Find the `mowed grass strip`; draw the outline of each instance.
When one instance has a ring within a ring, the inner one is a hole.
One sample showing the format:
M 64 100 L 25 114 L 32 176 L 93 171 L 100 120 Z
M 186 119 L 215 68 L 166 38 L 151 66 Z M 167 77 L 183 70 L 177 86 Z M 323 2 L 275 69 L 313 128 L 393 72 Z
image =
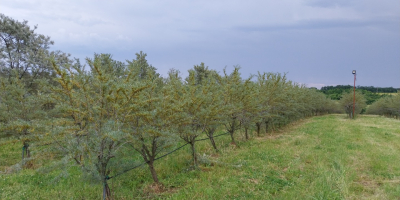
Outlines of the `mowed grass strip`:
M 152 198 L 159 199 L 400 199 L 400 121 L 376 116 L 361 116 L 355 120 L 349 120 L 343 115 L 328 115 L 308 119 L 292 124 L 280 131 L 267 134 L 263 137 L 240 142 L 237 147 L 229 145 L 229 137 L 219 137 L 216 141 L 222 151 L 218 154 L 214 152 L 208 141 L 199 142 L 197 148 L 201 155 L 202 163 L 197 170 L 189 170 L 190 160 L 190 154 L 189 149 L 184 149 L 156 163 L 156 169 L 165 188 L 161 189 L 152 185 L 151 177 L 146 167 L 133 170 L 109 182 L 111 188 L 116 199 Z M 26 169 L 16 174 L 0 174 L 0 199 L 99 199 L 101 195 L 101 186 L 88 183 L 82 180 L 78 169 L 70 168 L 68 176 L 57 178 L 61 171 L 56 171 L 46 174 L 42 174 L 30 169 Z M 17 148 L 13 145 L 7 148 L 4 144 L 0 149 L 3 157 L 4 150 L 11 151 Z M 7 153 L 9 159 L 19 153 Z

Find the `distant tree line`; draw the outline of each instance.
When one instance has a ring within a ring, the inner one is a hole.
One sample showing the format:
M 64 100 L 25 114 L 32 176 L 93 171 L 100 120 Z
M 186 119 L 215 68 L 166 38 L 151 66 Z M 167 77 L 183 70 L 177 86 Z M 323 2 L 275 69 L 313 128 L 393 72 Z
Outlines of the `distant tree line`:
M 400 88 L 386 87 L 381 87 L 365 86 L 357 86 L 357 90 L 358 89 L 364 90 L 377 93 L 397 93 L 400 89 Z
M 385 97 L 389 95 L 384 93 L 396 93 L 400 89 L 391 87 L 386 87 L 380 88 L 382 87 L 364 86 L 356 86 L 356 90 L 362 93 L 364 96 L 366 100 L 367 105 L 371 105 L 374 102 L 383 97 Z M 329 98 L 333 100 L 340 100 L 343 94 L 349 92 L 353 90 L 353 86 L 349 85 L 338 85 L 336 86 L 325 86 L 320 89 L 320 91 L 326 95 Z
M 375 93 L 397 93 L 398 90 L 400 90 L 400 88 L 387 87 L 383 87 L 365 86 L 356 86 L 356 89 L 364 90 L 369 91 Z M 327 86 L 321 87 L 321 89 L 320 90 L 324 92 L 326 91 L 338 89 L 341 90 L 346 90 L 353 89 L 353 86 L 349 85 L 338 85 L 336 86 Z

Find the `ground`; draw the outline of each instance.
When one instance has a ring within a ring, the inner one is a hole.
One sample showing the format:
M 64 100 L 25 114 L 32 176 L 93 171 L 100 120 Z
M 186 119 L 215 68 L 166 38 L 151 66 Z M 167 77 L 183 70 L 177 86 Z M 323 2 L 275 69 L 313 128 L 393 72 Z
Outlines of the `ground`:
M 207 140 L 199 142 L 198 150 L 202 164 L 195 171 L 190 168 L 190 148 L 180 150 L 155 163 L 162 185 L 153 184 L 147 167 L 136 169 L 109 181 L 115 199 L 151 198 L 186 199 L 381 199 L 400 199 L 400 121 L 376 116 L 361 116 L 355 120 L 347 119 L 345 115 L 327 115 L 306 119 L 290 125 L 278 131 L 271 132 L 261 137 L 255 137 L 245 142 L 243 135 L 237 146 L 229 145 L 229 136 L 216 138 L 217 145 L 221 148 L 221 153 L 215 153 Z M 31 169 L 25 169 L 17 173 L 7 174 L 0 174 L 0 199 L 100 199 L 102 192 L 101 186 L 83 181 L 77 168 L 70 168 L 68 176 L 60 176 L 60 170 L 42 174 L 35 167 Z M 18 161 L 20 154 L 20 143 L 4 139 L 0 143 L 0 170 L 4 171 L 10 165 Z M 39 168 L 40 162 L 33 165 Z

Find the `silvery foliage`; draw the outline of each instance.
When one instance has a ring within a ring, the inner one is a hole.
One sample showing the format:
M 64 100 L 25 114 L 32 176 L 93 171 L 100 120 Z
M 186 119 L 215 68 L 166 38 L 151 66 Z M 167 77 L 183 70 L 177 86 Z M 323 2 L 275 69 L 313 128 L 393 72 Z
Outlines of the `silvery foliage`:
M 78 63 L 74 65 L 53 65 L 57 74 L 58 85 L 51 85 L 49 90 L 53 91 L 52 98 L 57 103 L 55 110 L 59 113 L 58 117 L 53 119 L 49 129 L 49 136 L 53 141 L 52 149 L 49 151 L 61 156 L 70 161 L 69 166 L 80 166 L 84 175 L 83 177 L 93 182 L 105 181 L 106 177 L 123 170 L 121 166 L 126 166 L 127 160 L 121 160 L 127 149 L 126 145 L 128 133 L 126 121 L 129 115 L 134 115 L 136 106 L 135 101 L 137 98 L 136 93 L 130 95 L 129 92 L 139 90 L 143 86 L 138 82 L 129 82 L 126 70 L 122 63 L 112 60 L 111 56 L 106 54 L 96 55 L 93 60 L 87 58 L 87 63 L 90 67 L 90 71 L 85 71 L 83 66 Z M 128 161 L 132 164 L 137 163 L 132 160 Z
M 12 74 L 11 70 L 17 70 L 19 78 L 26 77 L 24 78 L 38 79 L 36 78 L 47 76 L 52 73 L 52 69 L 51 64 L 48 58 L 53 57 L 59 64 L 70 63 L 69 55 L 60 51 L 49 51 L 50 46 L 55 43 L 49 38 L 51 37 L 35 33 L 37 25 L 32 28 L 28 25 L 28 21 L 25 20 L 21 22 L 15 20 L 0 13 L 0 75 L 10 77 Z

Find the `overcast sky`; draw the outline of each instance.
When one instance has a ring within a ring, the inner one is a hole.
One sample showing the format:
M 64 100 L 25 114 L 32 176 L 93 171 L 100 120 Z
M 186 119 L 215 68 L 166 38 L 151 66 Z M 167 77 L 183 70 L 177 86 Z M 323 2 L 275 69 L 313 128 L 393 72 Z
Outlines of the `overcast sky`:
M 357 81 L 355 85 L 385 87 L 400 87 L 400 0 L 248 0 L 244 1 L 228 0 L 112 0 L 0 0 L 0 12 L 18 21 L 27 20 L 31 26 L 38 25 L 37 33 L 50 36 L 55 43 L 52 49 L 64 51 L 78 58 L 92 57 L 94 53 L 111 53 L 114 59 L 122 61 L 135 59 L 135 53 L 142 51 L 148 54 L 148 62 L 158 69 L 159 73 L 165 75 L 170 68 L 179 69 L 185 77 L 188 69 L 203 62 L 211 68 L 221 72 L 225 66 L 230 72 L 234 65 L 240 65 L 242 76 L 247 77 L 258 72 L 273 72 L 288 73 L 288 78 L 293 81 L 306 84 L 310 87 L 319 87 L 327 85 L 353 85 L 352 69 L 357 69 Z

